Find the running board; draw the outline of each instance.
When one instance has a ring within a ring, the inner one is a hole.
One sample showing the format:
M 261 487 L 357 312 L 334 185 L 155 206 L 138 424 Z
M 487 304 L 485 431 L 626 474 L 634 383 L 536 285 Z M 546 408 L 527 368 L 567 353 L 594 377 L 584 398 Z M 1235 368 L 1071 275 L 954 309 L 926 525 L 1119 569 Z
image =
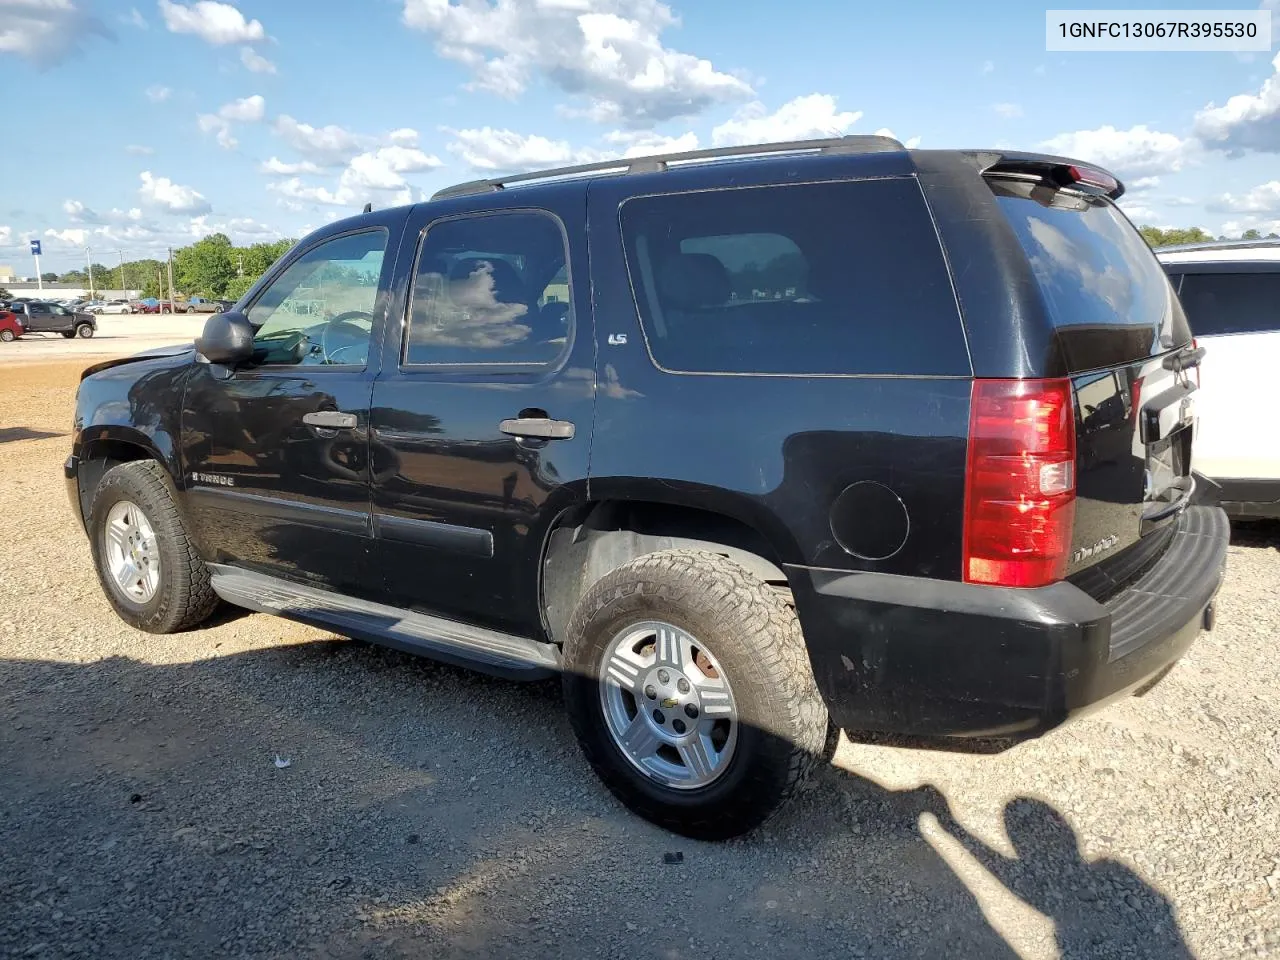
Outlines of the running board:
M 560 654 L 557 646 L 447 619 L 338 594 L 221 564 L 210 564 L 212 587 L 219 597 L 234 605 L 303 622 L 374 643 L 512 680 L 536 680 L 555 675 L 560 669 Z

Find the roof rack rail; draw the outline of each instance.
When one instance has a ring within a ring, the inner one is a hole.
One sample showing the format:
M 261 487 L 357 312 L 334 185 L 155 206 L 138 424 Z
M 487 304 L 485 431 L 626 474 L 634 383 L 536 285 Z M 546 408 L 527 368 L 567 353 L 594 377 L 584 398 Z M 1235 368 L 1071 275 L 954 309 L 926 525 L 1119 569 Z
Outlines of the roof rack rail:
M 901 142 L 891 137 L 876 135 L 848 135 L 843 137 L 710 148 L 676 153 L 616 159 L 464 182 L 439 190 L 432 196 L 432 200 L 494 192 L 511 184 L 609 171 L 628 174 L 666 171 L 669 164 L 736 157 L 747 157 L 780 153 L 813 152 L 844 154 L 894 152 L 906 149 Z

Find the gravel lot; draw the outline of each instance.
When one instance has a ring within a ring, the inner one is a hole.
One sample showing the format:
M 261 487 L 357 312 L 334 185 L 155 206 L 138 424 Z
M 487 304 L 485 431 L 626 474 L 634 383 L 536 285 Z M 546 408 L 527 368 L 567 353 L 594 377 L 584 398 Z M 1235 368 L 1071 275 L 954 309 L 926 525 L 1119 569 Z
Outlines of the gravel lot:
M 80 352 L 75 363 L 23 363 L 0 368 L 0 472 L 7 492 L 0 576 L 0 955 L 24 957 L 927 957 L 1280 957 L 1280 660 L 1280 527 L 1238 528 L 1214 634 L 1203 636 L 1161 685 L 1041 740 L 998 755 L 956 754 L 842 742 L 833 763 L 769 829 L 723 846 L 680 840 L 628 815 L 595 781 L 573 743 L 556 683 L 514 686 L 262 616 L 228 614 L 206 630 L 165 638 L 133 632 L 116 619 L 100 595 L 60 479 Z

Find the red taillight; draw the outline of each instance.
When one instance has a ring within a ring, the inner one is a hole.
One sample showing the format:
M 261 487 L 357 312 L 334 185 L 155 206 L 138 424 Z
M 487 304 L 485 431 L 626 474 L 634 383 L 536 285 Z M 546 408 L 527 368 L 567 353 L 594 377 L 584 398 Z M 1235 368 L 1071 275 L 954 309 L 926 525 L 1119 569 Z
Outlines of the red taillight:
M 1021 587 L 1042 586 L 1062 579 L 1067 568 L 1075 508 L 1075 421 L 1070 380 L 979 380 L 973 382 L 969 428 L 963 558 L 965 582 Z
M 1112 176 L 1100 170 L 1080 165 L 1071 165 L 1066 168 L 1066 176 L 1071 182 L 1083 184 L 1103 189 L 1108 193 L 1115 191 L 1119 185 L 1117 180 Z

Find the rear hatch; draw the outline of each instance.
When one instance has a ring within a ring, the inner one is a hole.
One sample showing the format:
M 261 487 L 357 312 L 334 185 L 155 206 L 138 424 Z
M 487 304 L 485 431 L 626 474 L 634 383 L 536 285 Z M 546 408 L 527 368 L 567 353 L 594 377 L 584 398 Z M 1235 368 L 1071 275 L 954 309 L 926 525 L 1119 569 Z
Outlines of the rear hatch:
M 1142 237 L 1106 194 L 1120 191 L 1100 173 L 1100 190 L 1076 182 L 1061 187 L 1062 169 L 1045 169 L 1040 176 L 1024 169 L 1011 176 L 988 174 L 987 181 L 1028 257 L 1072 385 L 1076 420 L 1076 502 L 1067 578 L 1102 601 L 1150 568 L 1172 537 L 1176 517 L 1189 501 L 1193 487 L 1190 466 L 1199 360 L 1184 313 L 1162 267 Z

